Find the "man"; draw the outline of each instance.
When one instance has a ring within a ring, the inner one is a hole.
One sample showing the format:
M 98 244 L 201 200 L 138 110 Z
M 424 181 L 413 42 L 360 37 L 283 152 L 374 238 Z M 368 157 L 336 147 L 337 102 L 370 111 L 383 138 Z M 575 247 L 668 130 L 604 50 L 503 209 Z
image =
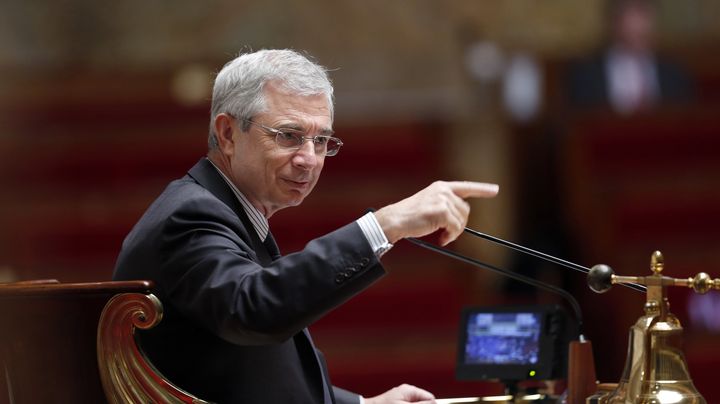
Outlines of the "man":
M 569 100 L 574 107 L 609 107 L 618 114 L 628 115 L 649 110 L 663 104 L 687 103 L 693 99 L 693 83 L 686 73 L 677 65 L 657 54 L 655 47 L 656 8 L 653 0 L 617 0 L 609 2 L 608 19 L 612 40 L 602 52 L 571 66 L 568 77 L 569 83 Z
M 383 208 L 312 242 L 302 251 L 281 257 L 266 220 L 280 209 L 300 204 L 317 183 L 325 158 L 336 154 L 343 142 L 333 136 L 333 90 L 324 69 L 292 50 L 266 50 L 239 56 L 224 67 L 217 76 L 213 93 L 208 155 L 191 168 L 186 177 L 173 182 L 151 206 L 125 240 L 115 270 L 115 279 L 152 279 L 167 314 L 158 327 L 141 335 L 141 345 L 157 368 L 176 385 L 201 398 L 221 403 L 358 403 L 364 399 L 330 384 L 322 354 L 316 350 L 306 327 L 365 288 L 385 273 L 378 259 L 399 239 L 441 231 L 441 240 L 445 245 L 461 234 L 470 210 L 463 198 L 495 196 L 497 185 L 464 182 L 436 183 L 404 200 Z M 433 395 L 414 386 L 403 385 L 376 397 L 365 399 L 365 403 L 433 402 Z

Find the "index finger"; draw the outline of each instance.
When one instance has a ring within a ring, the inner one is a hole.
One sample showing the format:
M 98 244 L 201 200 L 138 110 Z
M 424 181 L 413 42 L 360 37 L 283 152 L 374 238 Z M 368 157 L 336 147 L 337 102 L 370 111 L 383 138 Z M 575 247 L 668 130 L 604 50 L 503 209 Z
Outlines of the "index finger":
M 464 199 L 472 197 L 477 197 L 488 198 L 496 196 L 499 191 L 499 184 L 467 181 L 453 181 L 455 182 L 449 182 L 450 189 L 459 197 Z

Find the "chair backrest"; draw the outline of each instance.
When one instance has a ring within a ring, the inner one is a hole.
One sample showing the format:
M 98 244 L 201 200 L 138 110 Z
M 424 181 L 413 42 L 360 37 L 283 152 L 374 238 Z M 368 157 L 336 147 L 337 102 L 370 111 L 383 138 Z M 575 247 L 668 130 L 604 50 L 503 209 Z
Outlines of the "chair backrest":
M 200 403 L 204 402 L 179 389 L 163 378 L 149 362 L 135 343 L 134 328 L 152 328 L 162 319 L 162 309 L 159 300 L 150 293 L 152 285 L 147 281 L 109 282 L 63 284 L 52 280 L 0 284 L 0 403 L 12 404 L 62 402 L 83 403 L 145 403 L 175 402 Z

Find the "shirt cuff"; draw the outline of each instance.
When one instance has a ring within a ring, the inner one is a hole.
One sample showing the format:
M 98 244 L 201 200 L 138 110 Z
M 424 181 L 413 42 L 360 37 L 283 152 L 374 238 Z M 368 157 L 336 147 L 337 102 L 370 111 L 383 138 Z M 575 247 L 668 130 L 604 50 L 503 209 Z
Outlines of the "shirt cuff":
M 378 258 L 390 250 L 394 246 L 387 239 L 373 212 L 369 212 L 356 221 L 360 227 L 362 231 L 369 243 L 372 249 Z

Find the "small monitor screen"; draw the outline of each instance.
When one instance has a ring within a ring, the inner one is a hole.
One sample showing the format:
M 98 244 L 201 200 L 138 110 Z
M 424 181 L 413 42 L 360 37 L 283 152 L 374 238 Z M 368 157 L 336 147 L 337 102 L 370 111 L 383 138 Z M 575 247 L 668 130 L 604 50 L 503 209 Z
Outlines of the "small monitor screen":
M 489 313 L 472 313 L 467 322 L 467 338 L 465 346 L 465 364 L 474 364 L 519 365 L 533 365 L 538 363 L 540 350 L 541 313 L 523 312 L 501 312 Z
M 564 376 L 567 361 L 566 356 L 569 339 L 577 328 L 562 308 L 556 305 L 539 305 L 507 305 L 484 307 L 465 307 L 462 312 L 457 353 L 456 374 L 459 380 L 494 380 L 513 381 L 556 378 Z

